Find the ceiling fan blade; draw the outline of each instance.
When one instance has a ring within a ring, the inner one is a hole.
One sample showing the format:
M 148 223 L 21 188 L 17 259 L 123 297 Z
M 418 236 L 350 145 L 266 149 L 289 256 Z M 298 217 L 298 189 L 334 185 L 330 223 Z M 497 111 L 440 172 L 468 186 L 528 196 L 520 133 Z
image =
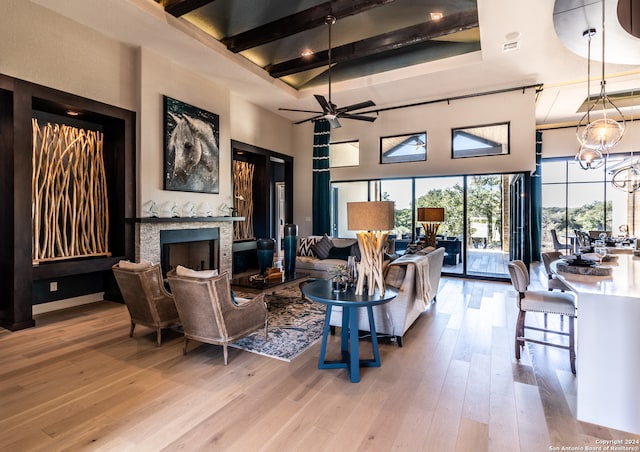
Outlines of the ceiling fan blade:
M 374 122 L 377 118 L 377 116 L 375 117 L 361 115 L 357 115 L 345 113 L 343 113 L 338 116 L 341 118 L 348 119 L 361 120 L 370 122 Z
M 325 113 L 317 111 L 309 110 L 294 109 L 284 108 L 279 108 L 278 110 L 282 111 L 301 112 L 319 114 L 323 114 Z
M 340 108 L 336 110 L 338 114 L 339 113 L 347 112 L 357 110 L 364 108 L 371 107 L 376 105 L 373 101 L 369 100 L 367 101 L 366 101 Z
M 322 108 L 324 113 L 327 114 L 332 114 L 335 112 L 334 111 L 331 105 L 326 99 L 324 96 L 320 95 L 314 95 L 314 96 Z

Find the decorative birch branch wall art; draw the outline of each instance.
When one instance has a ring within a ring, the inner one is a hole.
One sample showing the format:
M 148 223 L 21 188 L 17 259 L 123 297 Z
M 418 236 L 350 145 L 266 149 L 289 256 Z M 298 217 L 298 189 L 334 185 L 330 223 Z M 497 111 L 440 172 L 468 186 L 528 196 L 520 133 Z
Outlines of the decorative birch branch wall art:
M 253 222 L 253 190 L 252 188 L 255 165 L 248 162 L 238 161 L 234 161 L 234 172 L 233 176 L 234 186 L 234 206 L 237 210 L 239 216 L 245 217 L 245 221 L 239 222 L 234 222 L 234 240 L 254 239 Z
M 32 255 L 34 263 L 82 257 L 110 255 L 108 244 L 109 223 L 108 199 L 103 154 L 103 132 L 86 130 L 64 125 L 48 123 L 41 128 L 36 118 L 32 119 L 33 144 L 32 155 L 32 227 L 33 232 Z

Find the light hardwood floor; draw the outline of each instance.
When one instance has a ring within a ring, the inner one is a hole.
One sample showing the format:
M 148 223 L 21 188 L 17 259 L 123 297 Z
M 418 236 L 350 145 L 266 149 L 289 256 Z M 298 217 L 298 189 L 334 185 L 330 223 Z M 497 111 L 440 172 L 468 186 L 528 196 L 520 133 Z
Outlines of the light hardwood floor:
M 125 450 L 344 451 L 547 451 L 554 447 L 598 446 L 597 440 L 636 439 L 640 437 L 574 420 L 576 380 L 569 370 L 568 352 L 530 344 L 519 363 L 514 358 L 515 293 L 508 284 L 443 278 L 437 303 L 424 313 L 406 334 L 403 349 L 391 343 L 381 343 L 382 367 L 363 369 L 361 383 L 350 383 L 345 370 L 317 370 L 319 343 L 289 364 L 230 348 L 229 365 L 224 367 L 221 347 L 206 344 L 192 349 L 186 357 L 181 354 L 182 338 L 177 332 L 164 332 L 162 347 L 155 347 L 155 332 L 138 325 L 133 338 L 128 338 L 129 320 L 125 306 L 107 302 L 37 316 L 37 327 L 12 333 L 0 329 L 0 382 L 0 451 L 72 450 Z M 360 349 L 369 352 L 367 342 Z M 339 346 L 335 336 L 331 345 Z

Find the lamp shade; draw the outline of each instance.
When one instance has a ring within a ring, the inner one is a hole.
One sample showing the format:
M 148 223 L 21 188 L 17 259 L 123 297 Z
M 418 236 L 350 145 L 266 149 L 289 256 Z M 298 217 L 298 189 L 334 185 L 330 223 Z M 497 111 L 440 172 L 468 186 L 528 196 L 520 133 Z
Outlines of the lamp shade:
M 374 201 L 370 202 L 347 202 L 348 230 L 357 231 L 387 231 L 393 229 L 395 225 L 394 218 L 394 201 Z
M 424 208 L 418 208 L 417 217 L 417 222 L 435 222 L 439 223 L 443 222 L 445 218 L 444 213 L 444 208 L 432 208 L 426 207 Z

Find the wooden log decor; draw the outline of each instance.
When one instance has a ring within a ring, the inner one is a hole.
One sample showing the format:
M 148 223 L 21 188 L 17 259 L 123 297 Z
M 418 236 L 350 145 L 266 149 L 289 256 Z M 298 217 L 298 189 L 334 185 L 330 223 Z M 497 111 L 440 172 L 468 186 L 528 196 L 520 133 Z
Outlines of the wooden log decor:
M 103 153 L 103 132 L 86 130 L 64 125 L 48 123 L 41 128 L 35 117 L 32 121 L 33 142 L 32 157 L 32 257 L 34 263 L 82 257 L 110 255 L 108 244 L 109 226 L 108 198 Z
M 234 161 L 234 172 L 233 176 L 234 186 L 234 207 L 237 211 L 239 216 L 245 217 L 245 221 L 239 222 L 234 222 L 234 240 L 254 239 L 253 222 L 253 180 L 255 165 L 248 162 L 238 161 Z

